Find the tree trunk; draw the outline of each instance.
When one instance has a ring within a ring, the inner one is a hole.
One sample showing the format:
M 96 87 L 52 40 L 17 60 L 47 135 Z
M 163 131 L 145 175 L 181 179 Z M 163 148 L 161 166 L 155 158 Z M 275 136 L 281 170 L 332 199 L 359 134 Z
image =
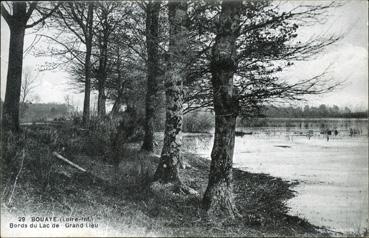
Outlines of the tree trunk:
M 107 79 L 107 53 L 108 49 L 109 33 L 109 28 L 108 17 L 107 12 L 103 11 L 104 16 L 103 25 L 102 36 L 100 33 L 99 38 L 99 45 L 100 55 L 99 59 L 98 80 L 98 115 L 101 119 L 102 118 L 106 115 L 106 104 L 105 87 L 105 83 Z
M 234 217 L 237 213 L 233 199 L 232 184 L 232 170 L 235 135 L 236 118 L 238 113 L 238 104 L 237 93 L 233 86 L 233 77 L 237 66 L 236 59 L 236 41 L 239 28 L 240 8 L 240 1 L 230 2 L 223 1 L 222 6 L 222 11 L 220 15 L 218 32 L 212 50 L 211 66 L 212 80 L 212 84 L 214 93 L 213 98 L 215 114 L 215 134 L 214 143 L 211 155 L 211 163 L 208 186 L 203 199 L 203 204 L 209 215 Z
M 91 52 L 89 49 L 86 53 L 85 64 L 85 83 L 84 98 L 83 117 L 83 123 L 85 126 L 89 122 L 90 116 L 90 87 L 91 89 L 90 74 L 91 69 L 90 60 Z
M 186 27 L 187 19 L 187 6 L 186 2 L 181 2 L 169 1 L 169 8 L 170 37 L 167 67 L 165 78 L 166 110 L 166 115 L 164 144 L 161 154 L 161 159 L 153 179 L 165 183 L 181 183 L 178 174 L 178 170 L 180 159 L 181 136 L 183 113 L 183 83 L 186 75 L 186 71 L 187 35 L 187 31 Z
M 100 85 L 98 91 L 98 107 L 97 105 L 98 115 L 101 119 L 102 118 L 106 115 L 106 104 L 105 87 L 102 85 Z
M 83 118 L 83 124 L 86 125 L 88 124 L 90 117 L 90 97 L 91 83 L 90 79 L 91 71 L 91 61 L 92 41 L 93 31 L 92 27 L 93 23 L 93 5 L 91 2 L 88 6 L 88 11 L 86 25 L 87 30 L 86 34 L 86 46 L 85 67 L 85 86 L 84 97 Z
M 98 116 L 98 117 L 103 118 L 106 114 L 106 102 L 105 87 L 105 83 L 107 78 L 106 65 L 106 57 L 107 59 L 106 52 L 106 48 L 105 50 L 103 45 L 103 47 L 99 49 L 101 50 L 99 62 L 99 67 L 97 75 L 98 96 L 97 108 Z
M 10 41 L 8 63 L 7 81 L 5 97 L 3 108 L 3 127 L 15 131 L 19 131 L 19 106 L 22 78 L 23 54 L 24 41 L 25 29 L 25 25 L 19 22 L 15 22 L 14 24 L 9 26 L 10 28 Z
M 117 53 L 117 58 L 116 69 L 119 85 L 118 91 L 117 92 L 117 96 L 113 105 L 111 112 L 112 117 L 116 116 L 118 113 L 120 109 L 122 103 L 122 99 L 124 91 L 125 84 L 122 78 L 121 71 L 120 51 L 119 47 L 118 46 L 116 53 Z
M 112 108 L 111 113 L 111 114 L 113 117 L 117 115 L 121 106 L 121 100 L 120 96 L 118 96 L 115 101 Z
M 159 18 L 160 2 L 148 2 L 147 7 L 146 14 L 146 44 L 148 57 L 147 62 L 147 89 L 145 101 L 145 114 L 144 129 L 145 133 L 143 141 L 142 149 L 148 151 L 153 151 L 154 120 L 157 90 L 157 86 L 158 84 L 157 80 L 159 68 L 158 49 L 158 24 Z

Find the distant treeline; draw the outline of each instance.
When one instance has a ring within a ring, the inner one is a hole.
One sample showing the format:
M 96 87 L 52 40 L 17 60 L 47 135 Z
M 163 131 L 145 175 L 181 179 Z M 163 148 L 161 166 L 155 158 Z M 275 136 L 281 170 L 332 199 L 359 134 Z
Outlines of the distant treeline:
M 364 111 L 356 112 L 352 112 L 348 107 L 340 108 L 336 105 L 330 106 L 324 105 L 326 104 L 322 104 L 318 107 L 311 107 L 307 105 L 304 107 L 283 107 L 265 106 L 261 111 L 261 116 L 269 118 L 368 118 L 368 110 Z
M 368 111 L 352 112 L 348 107 L 340 108 L 337 106 L 328 106 L 323 104 L 318 107 L 312 107 L 308 106 L 302 107 L 285 107 L 265 106 L 260 112 L 260 117 L 271 118 L 368 118 Z M 27 103 L 20 106 L 20 118 L 21 122 L 46 121 L 57 119 L 57 118 L 68 117 L 74 110 L 73 106 L 65 104 L 53 103 Z M 193 131 L 208 130 L 214 126 L 212 113 L 208 112 L 201 111 L 190 113 L 184 117 L 184 131 Z M 156 122 L 157 129 L 161 130 L 164 125 L 158 125 L 163 123 Z M 161 115 L 157 115 L 158 121 L 163 122 L 164 120 Z
M 69 115 L 73 108 L 72 107 L 65 104 L 51 103 L 26 103 L 20 105 L 20 121 L 23 122 L 46 121 L 50 121 L 55 119 L 69 116 Z

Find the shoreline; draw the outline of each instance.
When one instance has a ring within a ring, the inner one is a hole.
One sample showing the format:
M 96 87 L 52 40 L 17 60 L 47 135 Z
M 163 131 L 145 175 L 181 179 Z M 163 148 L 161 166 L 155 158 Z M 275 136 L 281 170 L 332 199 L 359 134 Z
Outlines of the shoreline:
M 62 138 L 59 148 L 66 147 L 64 152 L 57 151 L 89 172 L 82 173 L 61 161 L 54 158 L 51 153 L 55 148 L 48 140 L 48 132 L 37 131 L 28 132 L 22 144 L 26 148 L 27 158 L 13 197 L 12 207 L 8 208 L 3 206 L 2 215 L 50 216 L 52 214 L 62 217 L 93 217 L 98 224 L 98 229 L 88 230 L 91 235 L 116 236 L 243 236 L 251 237 L 270 236 L 302 236 L 325 237 L 339 234 L 323 228 L 318 227 L 299 217 L 289 215 L 286 202 L 295 195 L 293 189 L 296 183 L 261 173 L 252 173 L 233 168 L 233 184 L 235 201 L 241 217 L 234 220 L 212 221 L 201 207 L 201 200 L 207 185 L 210 161 L 200 155 L 183 152 L 183 161 L 186 165 L 178 171 L 183 183 L 198 192 L 199 196 L 193 197 L 182 194 L 174 197 L 155 193 L 149 189 L 150 180 L 159 162 L 159 156 L 153 153 L 147 153 L 139 151 L 140 143 L 129 143 L 123 152 L 119 166 L 114 166 L 106 160 L 105 156 L 90 156 L 86 155 L 89 151 L 83 149 L 77 150 L 83 142 L 82 137 L 71 142 L 67 132 L 59 134 L 66 136 L 64 143 Z M 156 146 L 155 151 L 159 151 L 161 142 Z M 77 233 L 67 233 L 63 235 L 76 235 Z M 57 232 L 48 236 L 58 236 Z M 7 220 L 3 220 L 2 225 L 6 224 Z
M 197 155 L 185 153 L 182 158 L 187 164 L 187 169 L 180 169 L 180 175 L 183 183 L 199 192 L 200 198 L 181 196 L 175 199 L 156 194 L 143 187 L 122 185 L 127 179 L 122 177 L 112 181 L 104 180 L 112 167 L 100 158 L 83 156 L 74 158 L 73 161 L 85 167 L 91 166 L 99 169 L 90 173 L 98 179 L 91 180 L 92 176 L 72 171 L 63 165 L 53 174 L 48 191 L 30 191 L 34 181 L 19 180 L 18 194 L 14 199 L 14 207 L 5 212 L 15 215 L 20 212 L 29 216 L 48 216 L 47 211 L 51 211 L 60 216 L 66 216 L 74 213 L 83 216 L 100 216 L 100 229 L 109 229 L 105 235 L 122 234 L 127 234 L 127 227 L 135 227 L 130 235 L 134 235 L 138 228 L 145 233 L 138 232 L 140 236 L 238 236 L 300 236 L 308 234 L 312 236 L 326 236 L 332 234 L 330 231 L 313 225 L 307 221 L 296 216 L 287 215 L 288 209 L 285 202 L 294 196 L 293 188 L 296 184 L 269 175 L 251 173 L 233 168 L 235 201 L 242 218 L 232 221 L 215 222 L 208 219 L 201 207 L 201 199 L 207 184 L 207 178 L 210 161 Z M 158 157 L 152 154 L 140 154 L 142 158 L 150 160 L 149 166 L 151 170 L 156 168 Z M 140 153 L 133 149 L 129 153 L 127 160 L 131 160 Z M 72 174 L 70 178 L 59 172 L 67 169 Z M 119 166 L 120 173 L 124 173 L 125 166 Z M 131 176 L 138 171 L 130 171 Z M 60 186 L 60 181 L 64 181 L 64 186 Z M 68 201 L 64 205 L 62 201 Z

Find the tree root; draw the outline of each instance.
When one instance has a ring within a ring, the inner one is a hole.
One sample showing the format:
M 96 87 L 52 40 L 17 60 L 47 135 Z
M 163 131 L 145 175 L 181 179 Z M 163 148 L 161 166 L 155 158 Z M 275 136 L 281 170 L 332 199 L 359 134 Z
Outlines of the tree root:
M 182 196 L 199 197 L 200 197 L 200 194 L 194 189 L 190 187 L 183 184 L 177 183 L 162 183 L 158 181 L 154 181 L 150 186 L 150 190 L 159 197 L 164 198 L 175 199 L 179 199 L 184 197 Z

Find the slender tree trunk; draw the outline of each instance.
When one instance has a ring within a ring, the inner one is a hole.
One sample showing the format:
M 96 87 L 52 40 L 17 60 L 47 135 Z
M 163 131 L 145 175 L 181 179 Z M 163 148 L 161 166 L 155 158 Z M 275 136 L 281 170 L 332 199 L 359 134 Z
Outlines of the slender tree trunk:
M 87 26 L 86 46 L 85 67 L 85 88 L 84 97 L 83 118 L 83 124 L 86 125 L 88 124 L 90 117 L 90 102 L 91 78 L 91 61 L 92 41 L 93 31 L 92 27 L 93 23 L 93 5 L 91 2 L 88 6 L 88 10 L 86 26 Z
M 106 115 L 106 102 L 105 87 L 105 83 L 107 79 L 107 60 L 108 42 L 109 38 L 108 35 L 109 33 L 107 28 L 104 28 L 102 32 L 102 37 L 100 34 L 99 39 L 100 56 L 99 59 L 98 80 L 98 116 L 102 118 Z M 107 27 L 108 23 L 107 16 L 105 13 L 104 18 L 105 16 L 103 25 Z
M 203 199 L 203 204 L 210 215 L 234 217 L 237 213 L 233 199 L 232 182 L 232 170 L 235 135 L 236 118 L 238 113 L 238 106 L 237 93 L 233 86 L 233 78 L 236 68 L 236 42 L 240 19 L 240 1 L 229 2 L 223 1 L 222 6 L 222 10 L 219 20 L 219 28 L 212 51 L 211 65 L 212 83 L 214 93 L 213 98 L 215 114 L 215 134 L 214 143 L 211 155 L 211 165 L 208 186 Z
M 85 83 L 84 98 L 83 117 L 83 123 L 85 126 L 88 122 L 90 118 L 90 94 L 91 84 L 90 80 L 91 68 L 90 61 L 91 53 L 91 49 L 89 49 L 88 51 L 87 49 L 85 60 Z M 91 47 L 87 46 L 87 45 L 86 43 L 86 47 L 89 48 Z
M 106 50 L 108 50 L 104 47 L 104 43 L 102 47 L 100 50 L 101 50 L 99 63 L 99 67 L 97 75 L 98 93 L 98 102 L 97 109 L 98 115 L 101 119 L 102 118 L 106 115 L 106 102 L 105 87 L 105 83 L 107 78 L 106 65 L 106 58 L 107 58 L 106 54 Z
M 10 26 L 10 41 L 8 62 L 7 83 L 6 88 L 5 99 L 3 107 L 3 126 L 14 131 L 19 131 L 19 106 L 22 78 L 23 55 L 24 41 L 25 29 L 25 25 L 17 22 Z
M 187 5 L 185 1 L 181 2 L 169 1 L 169 8 L 170 37 L 167 68 L 165 79 L 166 111 L 165 133 L 163 149 L 162 149 L 160 162 L 154 176 L 154 180 L 166 183 L 181 183 L 178 174 L 178 170 L 180 159 L 181 136 L 183 113 L 183 84 L 186 74 L 186 69 L 187 35 L 186 22 L 187 24 Z
M 146 15 L 146 44 L 148 57 L 147 62 L 147 89 L 145 101 L 145 108 L 146 112 L 145 114 L 144 129 L 145 133 L 143 141 L 142 149 L 148 151 L 153 151 L 154 120 L 158 80 L 159 63 L 158 54 L 158 24 L 159 18 L 160 2 L 148 2 L 147 6 Z
M 101 118 L 105 116 L 106 114 L 106 102 L 105 89 L 104 85 L 100 85 L 98 91 L 98 116 Z
M 111 113 L 113 117 L 117 115 L 121 106 L 121 98 L 122 97 L 118 96 L 115 101 L 112 108 Z
M 117 81 L 119 82 L 119 86 L 117 94 L 117 98 L 116 98 L 112 108 L 111 114 L 113 117 L 117 115 L 121 106 L 124 89 L 124 82 L 122 79 L 121 71 L 121 67 L 120 50 L 118 46 L 116 53 L 118 53 L 117 54 L 116 73 L 117 71 Z

